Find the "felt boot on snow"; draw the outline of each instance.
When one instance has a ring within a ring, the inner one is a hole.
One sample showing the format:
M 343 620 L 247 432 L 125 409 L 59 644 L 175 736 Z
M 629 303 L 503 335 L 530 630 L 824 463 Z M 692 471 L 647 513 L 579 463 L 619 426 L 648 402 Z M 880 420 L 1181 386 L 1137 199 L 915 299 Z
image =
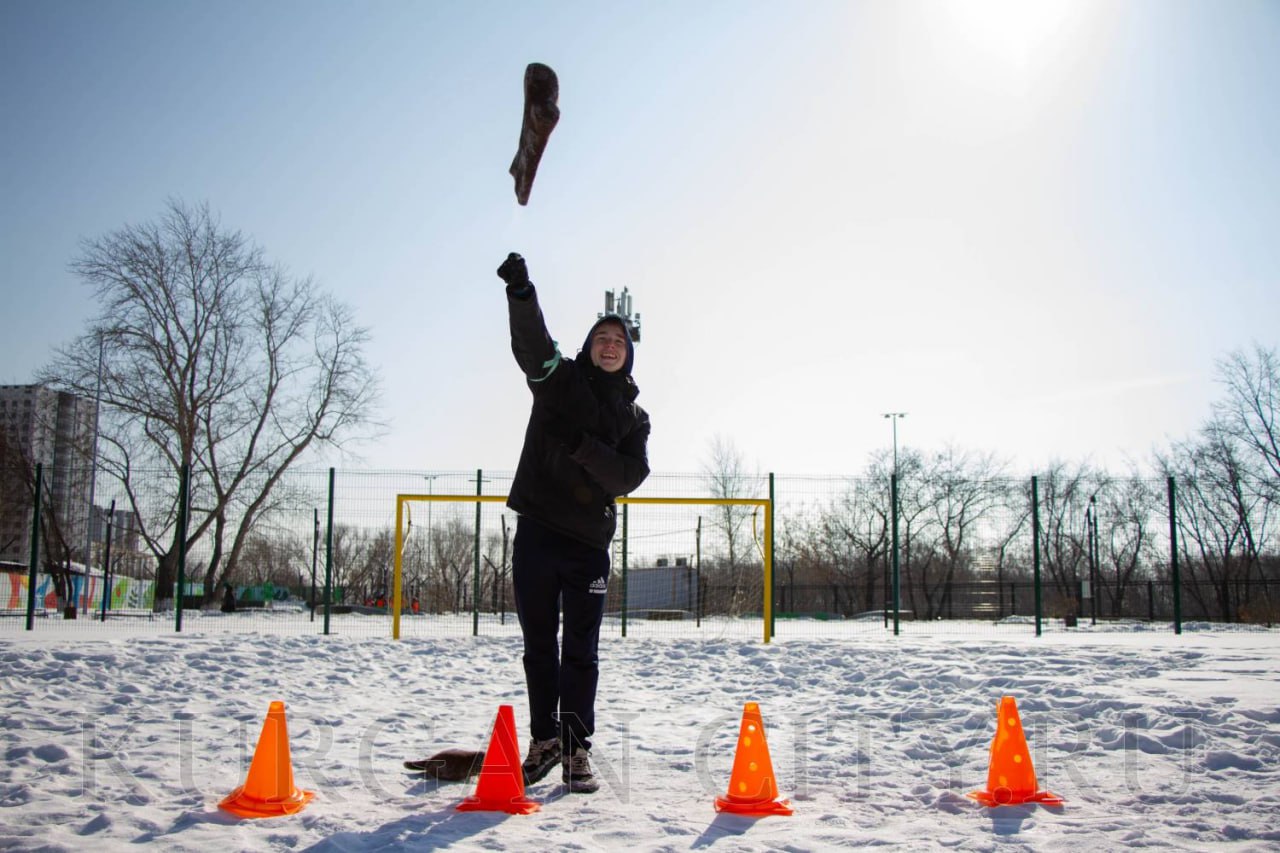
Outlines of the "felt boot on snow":
M 446 749 L 426 759 L 405 761 L 403 766 L 408 770 L 424 773 L 427 777 L 443 782 L 457 782 L 464 781 L 479 773 L 483 765 L 484 751 L 456 749 Z
M 592 771 L 587 750 L 579 748 L 570 755 L 565 755 L 562 760 L 562 780 L 571 793 L 595 793 L 599 787 L 599 781 Z
M 545 740 L 531 740 L 527 754 L 522 764 L 522 768 L 525 785 L 529 785 L 537 782 L 544 778 L 561 758 L 561 747 L 557 737 Z

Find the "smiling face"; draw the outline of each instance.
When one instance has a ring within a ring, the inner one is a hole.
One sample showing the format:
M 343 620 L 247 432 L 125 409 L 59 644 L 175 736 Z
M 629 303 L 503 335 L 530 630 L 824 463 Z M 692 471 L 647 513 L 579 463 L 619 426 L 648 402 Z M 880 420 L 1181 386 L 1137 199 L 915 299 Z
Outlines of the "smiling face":
M 614 373 L 624 368 L 627 360 L 627 333 L 620 324 L 612 322 L 601 323 L 592 335 L 590 346 L 590 356 L 592 363 L 607 373 Z

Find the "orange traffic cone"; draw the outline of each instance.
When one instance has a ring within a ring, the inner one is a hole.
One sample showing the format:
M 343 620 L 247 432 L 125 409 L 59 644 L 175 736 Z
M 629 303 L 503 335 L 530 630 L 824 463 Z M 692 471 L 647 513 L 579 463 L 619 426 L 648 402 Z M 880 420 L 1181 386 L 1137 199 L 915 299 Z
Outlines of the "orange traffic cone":
M 715 799 L 715 810 L 751 816 L 789 815 L 793 813 L 787 800 L 779 800 L 774 774 L 765 736 L 761 712 L 757 703 L 748 701 L 744 707 L 737 748 L 727 795 Z
M 1014 698 L 1006 695 L 1001 700 L 998 709 L 997 730 L 991 745 L 987 790 L 970 792 L 967 796 L 989 807 L 1033 803 L 1054 806 L 1063 804 L 1064 800 L 1055 794 L 1037 789 L 1037 781 L 1028 747 Z
M 490 742 L 484 754 L 484 760 L 474 795 L 466 798 L 455 807 L 459 811 L 504 811 L 510 814 L 526 814 L 539 810 L 540 804 L 526 798 L 512 705 L 500 705 Z
M 284 703 L 274 700 L 270 705 L 245 782 L 219 803 L 220 808 L 246 818 L 272 817 L 300 812 L 314 796 L 314 792 L 301 790 L 295 786 L 291 762 Z

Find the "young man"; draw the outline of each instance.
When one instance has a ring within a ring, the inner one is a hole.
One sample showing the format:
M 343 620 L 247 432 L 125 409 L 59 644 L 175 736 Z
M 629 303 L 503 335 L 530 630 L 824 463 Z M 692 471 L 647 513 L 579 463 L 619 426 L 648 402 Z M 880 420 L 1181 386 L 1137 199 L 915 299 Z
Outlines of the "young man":
M 512 559 L 517 610 L 524 640 L 524 664 L 530 707 L 531 743 L 523 766 L 526 785 L 542 779 L 558 761 L 562 766 L 562 779 L 571 792 L 590 793 L 599 789 L 589 761 L 598 675 L 598 641 L 610 568 L 610 544 L 616 527 L 616 496 L 630 493 L 648 477 L 649 416 L 634 402 L 639 390 L 631 377 L 635 351 L 624 318 L 606 314 L 591 327 L 581 352 L 573 359 L 564 358 L 548 333 L 524 259 L 512 252 L 497 273 L 506 284 L 512 349 L 534 398 L 522 450 L 507 504 L 518 516 Z M 556 643 L 563 608 L 563 642 Z

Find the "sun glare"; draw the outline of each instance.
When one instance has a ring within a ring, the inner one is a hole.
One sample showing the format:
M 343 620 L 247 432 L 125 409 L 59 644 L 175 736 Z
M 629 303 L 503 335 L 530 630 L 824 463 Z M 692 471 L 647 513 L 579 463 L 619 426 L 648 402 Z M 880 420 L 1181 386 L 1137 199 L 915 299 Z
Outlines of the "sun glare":
M 944 5 L 946 17 L 953 23 L 958 36 L 981 52 L 1015 66 L 1017 70 L 1026 70 L 1034 61 L 1037 55 L 1064 29 L 1073 13 L 1083 5 L 1076 0 L 948 0 Z

